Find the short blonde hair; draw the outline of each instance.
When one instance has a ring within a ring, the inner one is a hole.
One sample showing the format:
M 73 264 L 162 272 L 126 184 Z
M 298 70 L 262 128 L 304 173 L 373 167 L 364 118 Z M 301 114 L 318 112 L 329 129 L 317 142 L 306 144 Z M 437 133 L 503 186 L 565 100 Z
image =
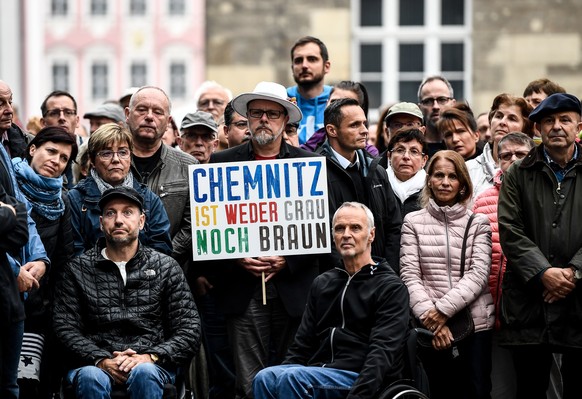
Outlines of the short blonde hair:
M 98 128 L 95 132 L 92 133 L 89 139 L 87 151 L 92 162 L 94 163 L 97 153 L 114 143 L 126 143 L 130 151 L 133 152 L 133 139 L 131 134 L 127 128 L 123 127 L 116 123 L 107 123 Z

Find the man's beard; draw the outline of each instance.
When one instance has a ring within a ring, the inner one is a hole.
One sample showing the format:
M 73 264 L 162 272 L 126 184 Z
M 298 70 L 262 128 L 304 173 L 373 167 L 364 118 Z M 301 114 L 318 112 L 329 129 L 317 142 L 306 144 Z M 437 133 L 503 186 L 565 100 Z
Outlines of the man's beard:
M 133 242 L 137 240 L 139 233 L 137 232 L 130 232 L 129 234 L 123 237 L 118 237 L 106 234 L 105 233 L 105 237 L 107 245 L 116 248 L 122 248 L 130 246 Z
M 252 140 L 256 142 L 259 145 L 267 145 L 275 141 L 281 136 L 284 129 L 284 125 L 277 134 L 272 135 L 264 131 L 257 133 L 252 134 Z M 259 130 L 261 129 L 256 129 Z
M 299 78 L 295 76 L 294 75 L 294 79 L 298 86 L 306 90 L 308 90 L 316 86 L 322 82 L 324 78 L 324 74 L 322 73 L 320 74 L 315 74 L 311 79 L 307 80 L 299 80 Z

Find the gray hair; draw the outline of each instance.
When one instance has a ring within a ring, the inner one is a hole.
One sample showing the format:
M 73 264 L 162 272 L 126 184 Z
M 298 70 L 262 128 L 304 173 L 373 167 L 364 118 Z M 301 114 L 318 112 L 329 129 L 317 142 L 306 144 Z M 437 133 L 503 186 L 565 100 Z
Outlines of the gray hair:
M 435 80 L 439 80 L 446 84 L 450 93 L 449 97 L 454 98 L 454 92 L 452 86 L 448 80 L 443 76 L 439 75 L 433 75 L 425 78 L 424 79 L 420 85 L 418 89 L 417 97 L 419 102 L 422 100 L 421 95 L 422 88 L 428 83 Z
M 374 226 L 374 217 L 370 209 L 365 205 L 361 203 L 353 201 L 355 202 L 344 202 L 336 211 L 332 219 L 332 226 L 334 226 L 336 221 L 336 216 L 342 209 L 347 208 L 362 209 L 366 214 L 369 231 L 371 231 Z
M 498 144 L 497 149 L 498 155 L 501 151 L 502 146 L 507 142 L 513 143 L 519 145 L 523 145 L 528 146 L 530 150 L 535 146 L 533 139 L 529 137 L 529 136 L 522 132 L 511 132 L 506 135 L 502 137 Z
M 228 102 L 232 100 L 233 96 L 232 91 L 216 82 L 212 80 L 207 80 L 202 83 L 194 93 L 194 100 L 197 106 L 200 98 L 208 89 L 214 88 L 218 88 L 224 90 L 228 98 Z

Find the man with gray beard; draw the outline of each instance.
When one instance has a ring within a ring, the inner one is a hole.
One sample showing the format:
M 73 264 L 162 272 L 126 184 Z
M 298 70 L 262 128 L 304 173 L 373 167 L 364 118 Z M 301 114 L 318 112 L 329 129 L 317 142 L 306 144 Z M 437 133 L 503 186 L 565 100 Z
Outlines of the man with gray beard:
M 236 370 L 236 398 L 253 398 L 252 383 L 255 373 L 268 366 L 280 364 L 299 324 L 311 283 L 318 273 L 317 256 L 264 256 L 256 258 L 230 259 L 217 261 L 204 273 L 212 287 L 218 310 L 225 315 Z M 242 93 L 234 99 L 232 105 L 236 112 L 247 117 L 251 139 L 235 147 L 211 155 L 210 163 L 313 157 L 317 155 L 289 145 L 282 139 L 286 124 L 299 122 L 302 117 L 300 109 L 288 100 L 286 90 L 282 85 L 271 82 L 260 82 L 252 93 Z M 261 276 L 265 272 L 267 305 L 262 305 Z

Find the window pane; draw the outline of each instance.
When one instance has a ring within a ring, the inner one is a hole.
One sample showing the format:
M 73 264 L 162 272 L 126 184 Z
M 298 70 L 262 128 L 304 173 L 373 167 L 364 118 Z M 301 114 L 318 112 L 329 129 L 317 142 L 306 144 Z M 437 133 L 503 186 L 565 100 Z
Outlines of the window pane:
M 91 14 L 94 15 L 106 15 L 107 13 L 107 0 L 91 0 Z
M 361 82 L 366 88 L 368 93 L 369 99 L 369 110 L 381 107 L 382 102 L 382 81 L 363 81 Z
M 404 101 L 408 102 L 417 103 L 418 101 L 418 88 L 422 81 L 399 81 L 399 97 L 400 101 Z
M 53 90 L 58 90 L 69 91 L 69 69 L 67 64 L 61 63 L 57 63 L 52 66 L 52 82 Z
M 382 26 L 382 0 L 360 0 L 360 26 Z
M 441 0 L 441 25 L 464 25 L 464 0 Z
M 399 26 L 420 26 L 424 25 L 424 0 L 399 0 Z
M 145 0 L 130 0 L 130 14 L 133 15 L 145 15 L 146 11 L 146 5 Z
M 68 12 L 68 1 L 66 0 L 52 0 L 51 3 L 51 14 L 54 16 L 66 16 Z
M 186 91 L 186 69 L 185 64 L 181 63 L 172 63 L 170 66 L 170 97 L 181 98 L 185 97 Z
M 131 87 L 138 87 L 145 86 L 147 81 L 147 68 L 146 64 L 142 63 L 133 63 L 131 66 Z
M 92 95 L 94 99 L 100 99 L 108 97 L 108 65 L 105 63 L 95 63 L 92 67 L 92 83 L 93 81 Z
M 382 72 L 382 44 L 362 44 L 360 48 L 360 58 L 361 72 Z
M 464 43 L 442 43 L 441 46 L 441 71 L 464 71 Z
M 185 5 L 184 0 L 170 0 L 169 3 L 169 14 L 172 15 L 183 15 L 185 12 Z
M 399 70 L 402 72 L 424 72 L 424 44 L 399 44 Z
M 453 88 L 454 94 L 454 98 L 458 100 L 459 101 L 461 101 L 465 99 L 464 86 L 464 81 L 460 80 L 449 80 L 450 83 Z

